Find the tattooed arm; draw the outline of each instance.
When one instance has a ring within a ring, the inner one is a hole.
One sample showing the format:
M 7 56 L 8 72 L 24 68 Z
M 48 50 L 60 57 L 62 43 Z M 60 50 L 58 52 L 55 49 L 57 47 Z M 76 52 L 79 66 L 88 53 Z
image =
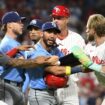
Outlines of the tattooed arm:
M 57 65 L 56 61 L 57 62 L 58 61 L 58 57 L 56 56 L 49 57 L 41 56 L 38 57 L 34 59 L 27 59 L 29 60 L 21 59 L 11 58 L 7 56 L 4 54 L 0 54 L 0 65 L 5 66 L 6 65 L 14 67 L 29 68 L 40 66 L 45 65 Z

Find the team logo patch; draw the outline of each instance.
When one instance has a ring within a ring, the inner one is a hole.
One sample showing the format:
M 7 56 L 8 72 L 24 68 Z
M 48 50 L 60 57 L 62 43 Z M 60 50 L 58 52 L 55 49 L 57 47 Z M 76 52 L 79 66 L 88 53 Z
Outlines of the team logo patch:
M 60 10 L 60 9 L 56 7 L 53 9 L 57 12 L 61 11 Z
M 53 22 L 52 21 L 52 27 L 53 25 L 56 29 L 56 24 Z
M 36 20 L 32 20 L 30 24 L 36 24 L 38 22 Z

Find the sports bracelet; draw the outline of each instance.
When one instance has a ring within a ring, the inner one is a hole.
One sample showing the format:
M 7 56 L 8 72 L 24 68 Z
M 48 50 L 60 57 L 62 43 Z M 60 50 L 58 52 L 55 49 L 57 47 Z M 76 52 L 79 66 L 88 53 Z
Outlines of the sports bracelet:
M 70 75 L 71 73 L 71 67 L 70 66 L 66 66 L 66 75 Z

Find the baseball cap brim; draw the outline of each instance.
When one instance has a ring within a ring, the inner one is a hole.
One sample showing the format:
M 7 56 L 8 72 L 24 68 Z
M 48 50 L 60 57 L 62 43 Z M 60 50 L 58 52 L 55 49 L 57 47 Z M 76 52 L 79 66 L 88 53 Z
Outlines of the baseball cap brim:
M 56 33 L 60 33 L 62 32 L 58 29 L 56 28 L 50 28 L 42 31 L 48 31 L 52 30 L 58 32 Z
M 24 21 L 28 18 L 25 17 L 21 17 L 21 21 Z
M 27 29 L 35 28 L 39 28 L 40 30 L 40 27 L 36 25 L 29 25 L 28 24 Z

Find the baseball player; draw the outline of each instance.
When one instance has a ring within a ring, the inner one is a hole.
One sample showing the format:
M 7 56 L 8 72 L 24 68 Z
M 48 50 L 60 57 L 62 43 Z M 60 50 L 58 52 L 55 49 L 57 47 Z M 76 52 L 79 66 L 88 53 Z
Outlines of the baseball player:
M 59 6 L 55 6 L 52 11 L 52 14 L 51 14 L 53 22 L 55 22 L 58 26 L 60 28 L 61 32 L 58 36 L 57 34 L 57 39 L 56 41 L 59 46 L 58 47 L 64 54 L 65 55 L 69 54 L 70 52 L 71 54 L 71 48 L 76 45 L 82 48 L 86 47 L 85 46 L 85 42 L 83 38 L 78 34 L 77 33 L 70 30 L 69 29 L 68 25 L 69 21 L 70 17 L 69 19 L 70 14 L 70 10 L 66 7 L 62 5 L 57 5 Z M 56 90 L 58 91 L 58 100 L 59 100 L 61 105 L 79 105 L 78 92 L 78 88 L 76 82 L 77 80 L 78 82 L 78 78 L 76 74 L 69 77 L 70 78 L 68 83 L 69 85 L 69 87 Z
M 94 63 L 103 65 L 104 67 L 105 63 L 105 17 L 103 15 L 99 14 L 92 14 L 94 15 L 90 15 L 87 22 L 86 28 L 86 32 L 88 37 L 93 37 L 95 42 L 95 44 L 90 47 L 89 47 L 87 46 L 86 49 L 87 49 L 87 47 L 88 47 L 88 52 L 87 50 L 86 50 L 86 52 L 90 57 Z M 95 74 L 99 82 L 100 83 L 104 85 L 105 85 L 105 75 L 103 73 L 95 72 Z M 103 104 L 101 105 L 104 105 L 105 104 L 103 100 Z
M 42 36 L 42 30 L 41 30 L 43 22 L 41 20 L 37 19 L 33 19 L 33 21 L 32 19 L 27 27 L 28 32 L 28 36 L 30 39 L 30 44 L 34 46 L 40 39 Z M 24 82 L 24 84 L 22 88 L 22 90 L 25 95 L 27 100 L 28 100 L 28 95 L 29 89 L 26 88 L 26 83 L 28 86 L 27 82 L 28 84 L 29 79 L 27 75 L 28 74 L 25 74 L 25 78 L 26 78 Z M 32 48 L 29 50 L 34 50 Z
M 42 36 L 42 30 L 41 30 L 43 23 L 41 20 L 37 19 L 35 19 L 31 20 L 31 21 L 27 27 L 27 28 L 29 32 L 29 36 L 32 41 L 32 45 L 34 45 L 39 41 Z
M 94 45 L 90 47 L 89 48 L 87 52 L 88 56 L 90 56 L 91 60 L 92 58 L 93 63 L 92 63 L 87 66 L 87 64 L 90 62 L 89 59 L 88 60 L 89 62 L 86 63 L 85 57 L 83 57 L 83 52 L 80 54 L 81 51 L 78 48 L 74 49 L 76 51 L 73 51 L 73 48 L 72 50 L 75 56 L 75 57 L 79 58 L 84 58 L 80 60 L 82 64 L 86 67 L 95 71 L 95 74 L 100 84 L 105 85 L 105 70 L 104 59 L 105 61 L 104 57 L 105 49 L 104 50 L 105 36 L 105 17 L 100 14 L 94 14 L 90 16 L 87 22 L 86 28 L 86 32 L 89 38 L 90 37 L 94 37 L 95 45 Z M 105 101 L 103 101 L 102 105 L 104 105 L 105 103 L 104 103 Z M 85 66 L 84 64 L 85 61 Z M 78 51 L 76 50 L 78 49 Z
M 56 97 L 54 97 L 54 91 L 52 88 L 51 90 L 49 89 L 48 88 L 44 81 L 43 76 L 44 78 L 44 67 L 37 67 L 39 68 L 34 68 L 30 70 L 27 70 L 30 80 L 29 87 L 30 87 L 29 96 L 29 101 L 30 105 L 36 105 L 36 104 L 40 105 L 44 104 L 42 105 L 57 105 Z M 36 57 L 41 55 L 46 56 L 57 55 L 62 56 L 62 53 L 54 46 L 55 44 L 56 35 L 59 33 L 60 33 L 60 31 L 55 23 L 51 22 L 45 22 L 47 23 L 43 24 L 42 28 L 43 32 L 43 36 L 39 42 L 35 45 L 36 51 L 34 49 L 33 53 L 32 50 L 29 56 L 28 54 L 27 57 L 29 59 L 37 58 Z
M 20 17 L 18 13 L 14 11 L 10 11 L 12 12 L 8 12 L 3 15 L 2 20 L 2 25 L 4 26 L 2 26 L 4 29 L 6 34 L 5 35 L 1 42 L 0 46 L 0 50 L 2 53 L 6 53 L 10 50 L 17 47 L 18 46 L 22 45 L 16 40 L 18 35 L 22 34 L 23 28 L 23 23 L 21 21 L 23 17 Z M 9 67 L 8 66 L 7 71 L 3 72 L 2 76 L 5 80 L 6 83 L 8 80 L 8 83 L 14 81 L 16 85 L 16 87 L 21 87 L 22 85 L 23 77 L 22 79 L 23 75 L 22 76 L 23 72 L 23 69 L 19 68 L 18 69 L 16 68 L 11 68 Z M 19 56 L 23 56 L 23 52 L 21 50 L 21 53 L 18 53 L 18 55 L 14 56 L 18 58 Z

